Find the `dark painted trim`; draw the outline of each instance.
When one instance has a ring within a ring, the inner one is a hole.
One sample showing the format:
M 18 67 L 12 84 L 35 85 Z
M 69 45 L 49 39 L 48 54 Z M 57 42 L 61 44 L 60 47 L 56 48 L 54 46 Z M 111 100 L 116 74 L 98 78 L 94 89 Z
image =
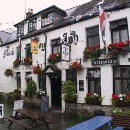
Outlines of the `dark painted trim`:
M 94 18 L 98 16 L 98 14 L 93 14 L 92 16 L 88 16 L 90 15 L 82 17 L 79 21 L 74 21 L 76 20 L 66 22 L 65 24 L 58 25 L 54 27 L 47 29 L 43 29 L 37 30 L 31 33 L 29 33 L 25 35 L 22 37 L 21 38 L 21 39 L 25 39 L 33 36 L 42 34 L 44 32 L 45 33 L 58 29 L 71 25 L 77 23 L 87 20 Z M 108 10 L 104 10 L 107 12 L 112 11 L 117 11 L 118 10 L 127 8 L 127 5 L 125 4 L 121 4 L 119 7 L 119 5 L 116 7 L 112 8 Z M 14 43 L 15 42 L 19 40 L 17 39 L 14 40 L 9 42 L 3 45 L 0 45 L 0 47 L 3 46 L 9 45 Z
M 61 9 L 54 5 L 52 6 L 51 6 L 43 10 L 42 10 L 39 12 L 35 14 L 28 18 L 27 18 L 20 22 L 14 25 L 15 26 L 16 26 L 21 23 L 23 23 L 23 22 L 31 19 L 36 16 L 40 14 L 43 15 L 47 14 L 54 11 L 55 12 L 56 12 L 64 16 L 66 16 L 67 15 L 65 11 Z

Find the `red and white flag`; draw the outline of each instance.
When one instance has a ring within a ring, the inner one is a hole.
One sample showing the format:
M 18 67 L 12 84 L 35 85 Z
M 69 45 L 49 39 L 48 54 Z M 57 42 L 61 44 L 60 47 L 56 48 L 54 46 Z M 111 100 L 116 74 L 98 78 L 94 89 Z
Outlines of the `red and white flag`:
M 100 29 L 102 37 L 102 41 L 105 42 L 105 26 L 106 20 L 106 16 L 105 12 L 100 8 L 102 7 L 99 7 L 100 13 L 99 17 L 100 25 Z

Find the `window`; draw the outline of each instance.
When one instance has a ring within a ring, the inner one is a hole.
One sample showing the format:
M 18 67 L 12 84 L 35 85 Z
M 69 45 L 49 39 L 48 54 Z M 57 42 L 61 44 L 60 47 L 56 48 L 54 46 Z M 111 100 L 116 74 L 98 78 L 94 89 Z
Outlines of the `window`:
M 20 72 L 17 72 L 16 74 L 17 86 L 18 89 L 21 89 L 21 76 Z
M 84 91 L 84 80 L 79 80 L 79 91 Z
M 87 75 L 88 81 L 88 92 L 94 94 L 95 93 L 101 95 L 101 84 L 100 73 L 100 69 L 98 68 L 92 68 L 88 69 Z
M 32 73 L 30 72 L 26 72 L 26 86 L 28 84 L 31 79 L 32 81 Z
M 24 24 L 19 24 L 17 28 L 17 37 L 24 35 Z
M 25 52 L 26 50 L 25 54 L 26 52 L 26 57 L 32 57 L 31 48 L 31 44 L 29 43 L 30 44 L 26 44 Z
M 60 38 L 56 38 L 58 39 L 51 40 L 52 49 L 52 53 L 61 53 L 61 49 Z
M 46 76 L 45 78 L 46 75 L 45 74 L 41 74 L 40 76 L 39 74 L 39 89 L 41 89 L 45 90 L 46 84 Z
M 77 86 L 77 72 L 76 71 L 72 71 L 68 69 L 67 71 L 66 69 L 66 80 L 70 80 L 71 81 Z
M 52 14 L 50 13 L 51 14 L 43 15 L 41 19 L 42 19 L 41 26 L 42 27 L 47 26 L 45 25 L 50 25 L 52 22 Z
M 111 31 L 112 43 L 120 42 L 121 41 L 125 41 L 129 39 L 128 28 L 128 26 L 127 19 L 122 19 L 120 20 L 111 22 L 110 25 Z
M 21 59 L 21 51 L 20 47 L 17 47 L 16 50 L 17 55 L 16 56 L 17 59 Z
M 37 19 L 36 18 L 34 19 L 30 21 L 29 20 L 28 27 L 28 32 L 31 32 L 36 30 L 37 24 Z
M 100 45 L 99 32 L 99 26 L 93 26 L 95 27 L 88 28 L 86 29 L 87 39 L 87 45 L 88 47 Z
M 114 66 L 113 69 L 113 94 L 130 94 L 130 66 L 124 66 L 126 65 L 122 66 Z

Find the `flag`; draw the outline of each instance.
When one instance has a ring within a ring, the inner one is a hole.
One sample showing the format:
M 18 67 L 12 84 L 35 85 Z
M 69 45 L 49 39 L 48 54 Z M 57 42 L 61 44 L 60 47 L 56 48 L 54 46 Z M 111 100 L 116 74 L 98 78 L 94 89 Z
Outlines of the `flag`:
M 37 54 L 38 52 L 38 41 L 36 40 L 31 40 L 31 53 Z
M 101 9 L 101 6 L 99 10 L 100 10 L 99 20 L 100 22 L 100 29 L 102 37 L 102 41 L 105 42 L 105 27 L 106 17 L 104 16 L 106 16 L 105 12 Z

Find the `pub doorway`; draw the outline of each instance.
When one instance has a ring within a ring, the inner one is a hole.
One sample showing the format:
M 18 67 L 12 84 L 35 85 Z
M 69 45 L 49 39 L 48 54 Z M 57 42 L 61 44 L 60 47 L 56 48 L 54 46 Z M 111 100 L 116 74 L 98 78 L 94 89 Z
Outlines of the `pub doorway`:
M 51 100 L 52 108 L 57 109 L 61 108 L 61 76 L 56 74 L 57 73 L 52 73 L 50 77 L 51 83 Z

